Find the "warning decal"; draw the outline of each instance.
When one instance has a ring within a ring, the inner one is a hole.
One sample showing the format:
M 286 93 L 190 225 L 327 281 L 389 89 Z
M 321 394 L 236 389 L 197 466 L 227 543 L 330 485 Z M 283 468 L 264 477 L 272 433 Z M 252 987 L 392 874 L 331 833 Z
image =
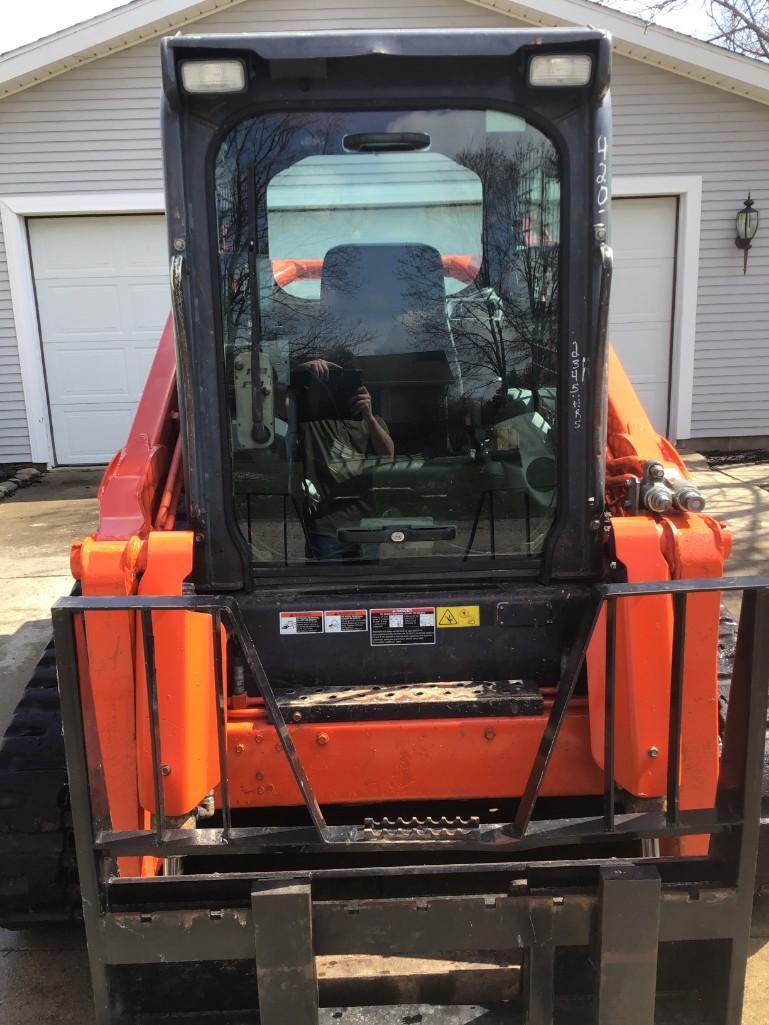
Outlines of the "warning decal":
M 480 626 L 480 609 L 478 605 L 466 606 L 437 607 L 436 611 L 437 627 L 442 628 L 451 628 L 474 627 Z
M 319 611 L 287 611 L 279 613 L 279 629 L 281 635 L 323 634 L 323 613 Z
M 368 621 L 367 610 L 327 610 L 323 613 L 325 633 L 341 633 L 364 632 L 368 629 Z
M 371 645 L 435 644 L 435 608 L 429 608 L 404 608 L 372 609 L 370 615 L 370 625 Z

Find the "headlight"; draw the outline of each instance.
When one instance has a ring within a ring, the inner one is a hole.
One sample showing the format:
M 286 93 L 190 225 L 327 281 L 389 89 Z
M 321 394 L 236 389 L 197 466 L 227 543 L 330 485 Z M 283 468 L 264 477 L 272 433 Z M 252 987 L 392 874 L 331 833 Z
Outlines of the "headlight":
M 530 85 L 540 87 L 555 87 L 584 86 L 589 83 L 592 75 L 592 58 L 590 54 L 540 54 L 532 57 L 529 62 L 528 80 Z
M 246 86 L 245 68 L 242 61 L 235 59 L 223 60 L 186 60 L 181 63 L 181 77 L 183 88 L 190 93 L 228 93 L 244 91 Z

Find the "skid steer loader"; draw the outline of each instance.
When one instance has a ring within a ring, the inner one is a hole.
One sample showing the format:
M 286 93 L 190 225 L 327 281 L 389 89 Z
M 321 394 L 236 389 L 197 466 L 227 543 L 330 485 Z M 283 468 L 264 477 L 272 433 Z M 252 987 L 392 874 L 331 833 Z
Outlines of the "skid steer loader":
M 11 927 L 77 917 L 82 902 L 98 1023 L 216 1021 L 304 1025 L 348 1014 L 338 1006 L 420 1002 L 443 1007 L 484 1004 L 461 1020 L 642 1025 L 689 1022 L 739 1025 L 759 837 L 769 658 L 768 580 L 723 577 L 730 534 L 710 516 L 674 447 L 654 431 L 606 337 L 610 282 L 610 38 L 596 30 L 503 30 L 178 36 L 162 41 L 163 133 L 172 308 L 127 442 L 103 476 L 98 531 L 71 549 L 76 590 L 52 610 L 60 710 L 48 651 L 3 742 L 0 920 Z M 385 974 L 391 957 L 487 965 L 481 990 L 429 984 Z M 743 594 L 728 708 L 720 717 L 717 663 L 721 595 Z M 370 967 L 334 983 L 327 970 L 339 962 Z M 507 967 L 500 993 L 488 964 Z

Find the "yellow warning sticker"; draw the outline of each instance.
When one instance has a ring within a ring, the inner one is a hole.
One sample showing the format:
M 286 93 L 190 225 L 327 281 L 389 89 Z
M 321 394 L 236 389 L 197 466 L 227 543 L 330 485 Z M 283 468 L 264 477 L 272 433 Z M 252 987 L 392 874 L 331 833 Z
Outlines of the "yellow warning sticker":
M 470 606 L 460 606 L 440 607 L 436 608 L 436 620 L 438 628 L 451 628 L 474 627 L 480 626 L 480 608 L 476 605 Z

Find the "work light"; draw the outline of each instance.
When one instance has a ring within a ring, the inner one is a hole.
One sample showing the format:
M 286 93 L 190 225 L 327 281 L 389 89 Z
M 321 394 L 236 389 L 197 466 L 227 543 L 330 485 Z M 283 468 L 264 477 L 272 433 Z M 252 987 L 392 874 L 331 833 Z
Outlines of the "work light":
M 186 60 L 181 63 L 181 78 L 184 89 L 190 93 L 227 93 L 244 91 L 246 86 L 245 68 L 243 62 L 237 59 L 226 59 L 222 60 Z
M 592 58 L 590 54 L 537 54 L 530 59 L 528 79 L 531 86 L 546 87 L 584 86 L 589 83 L 592 73 Z

